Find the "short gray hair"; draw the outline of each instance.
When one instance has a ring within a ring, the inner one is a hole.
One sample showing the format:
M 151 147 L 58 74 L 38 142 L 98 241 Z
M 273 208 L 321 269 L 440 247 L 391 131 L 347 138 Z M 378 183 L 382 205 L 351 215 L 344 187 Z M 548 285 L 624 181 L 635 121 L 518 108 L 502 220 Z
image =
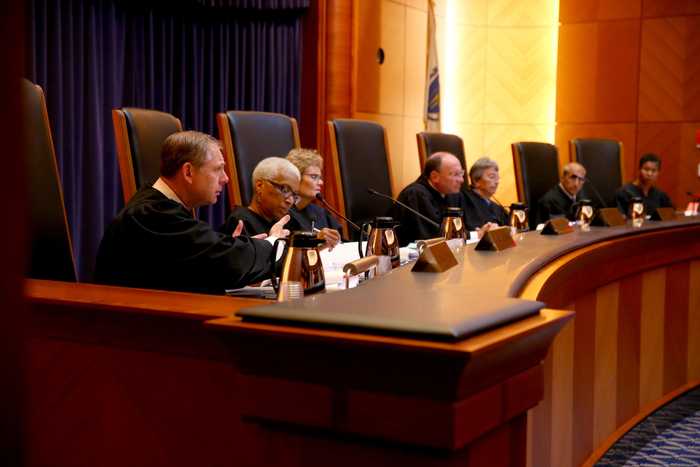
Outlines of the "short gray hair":
M 492 168 L 498 171 L 499 169 L 497 162 L 487 157 L 483 157 L 476 160 L 471 167 L 469 171 L 469 176 L 472 184 L 473 184 L 482 178 L 484 172 L 487 170 Z
M 286 159 L 281 157 L 268 157 L 259 162 L 256 166 L 252 174 L 252 180 L 254 185 L 258 180 L 268 179 L 267 180 L 283 178 L 290 178 L 300 182 L 301 176 L 297 167 Z
M 570 162 L 566 164 L 565 164 L 562 170 L 562 175 L 566 176 L 570 174 L 575 168 L 579 168 L 583 170 L 585 174 L 586 170 L 585 167 L 581 164 L 577 162 Z

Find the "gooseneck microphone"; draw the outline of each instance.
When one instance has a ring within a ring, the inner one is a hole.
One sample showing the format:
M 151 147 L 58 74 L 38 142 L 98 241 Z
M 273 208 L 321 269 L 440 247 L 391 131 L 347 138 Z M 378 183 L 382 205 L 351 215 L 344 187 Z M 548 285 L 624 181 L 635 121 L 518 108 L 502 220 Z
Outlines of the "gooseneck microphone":
M 360 227 L 349 219 L 341 214 L 332 207 L 323 197 L 321 193 L 317 193 L 314 197 L 318 200 L 329 210 L 334 214 L 347 222 L 349 226 L 350 226 L 355 230 L 359 232 L 362 231 Z
M 601 208 L 605 208 L 606 206 L 605 202 L 604 202 L 602 197 L 592 182 L 588 177 L 584 177 L 585 182 L 590 186 L 598 200 L 600 202 Z
M 412 208 L 392 197 L 379 192 L 371 188 L 366 189 L 370 194 L 387 199 L 400 206 L 406 209 L 415 215 L 419 217 L 435 227 L 439 229 L 441 225 Z

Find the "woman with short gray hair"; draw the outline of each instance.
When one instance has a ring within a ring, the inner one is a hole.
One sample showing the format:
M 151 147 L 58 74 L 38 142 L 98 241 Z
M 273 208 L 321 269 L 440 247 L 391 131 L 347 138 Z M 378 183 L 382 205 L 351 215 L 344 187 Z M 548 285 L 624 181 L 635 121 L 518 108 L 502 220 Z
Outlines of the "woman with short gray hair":
M 469 189 L 463 192 L 465 208 L 465 219 L 469 230 L 476 230 L 481 234 L 485 231 L 497 226 L 508 224 L 508 215 L 506 211 L 495 198 L 494 195 L 498 187 L 500 179 L 499 168 L 497 162 L 487 157 L 482 157 L 474 162 L 470 168 L 469 175 L 471 184 Z

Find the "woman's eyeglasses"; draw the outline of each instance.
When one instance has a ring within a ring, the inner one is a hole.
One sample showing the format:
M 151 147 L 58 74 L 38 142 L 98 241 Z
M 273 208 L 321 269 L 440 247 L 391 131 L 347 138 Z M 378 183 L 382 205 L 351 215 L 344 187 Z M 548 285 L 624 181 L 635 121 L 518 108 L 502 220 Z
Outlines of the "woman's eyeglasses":
M 293 197 L 294 203 L 298 202 L 300 198 L 298 194 L 294 192 L 292 188 L 287 185 L 278 183 L 268 179 L 262 179 L 267 182 L 275 188 L 277 192 L 285 198 Z
M 323 178 L 321 174 L 304 174 L 304 176 L 306 176 L 310 178 L 313 182 L 317 182 L 323 180 Z

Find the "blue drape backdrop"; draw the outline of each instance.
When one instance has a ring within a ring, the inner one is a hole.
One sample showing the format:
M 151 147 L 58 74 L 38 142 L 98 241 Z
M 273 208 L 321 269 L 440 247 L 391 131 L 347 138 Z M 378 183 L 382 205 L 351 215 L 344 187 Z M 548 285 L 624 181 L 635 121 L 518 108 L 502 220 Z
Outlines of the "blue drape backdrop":
M 217 135 L 215 113 L 227 110 L 256 110 L 284 113 L 298 118 L 300 103 L 301 49 L 301 19 L 309 0 L 195 0 L 174 2 L 109 0 L 29 0 L 27 11 L 27 78 L 42 86 L 45 92 L 81 281 L 91 280 L 95 255 L 105 227 L 123 206 L 111 114 L 112 109 L 127 106 L 150 108 L 169 112 L 182 120 L 183 127 Z M 200 210 L 199 216 L 216 226 L 224 221 L 226 200 L 222 198 L 215 206 Z

